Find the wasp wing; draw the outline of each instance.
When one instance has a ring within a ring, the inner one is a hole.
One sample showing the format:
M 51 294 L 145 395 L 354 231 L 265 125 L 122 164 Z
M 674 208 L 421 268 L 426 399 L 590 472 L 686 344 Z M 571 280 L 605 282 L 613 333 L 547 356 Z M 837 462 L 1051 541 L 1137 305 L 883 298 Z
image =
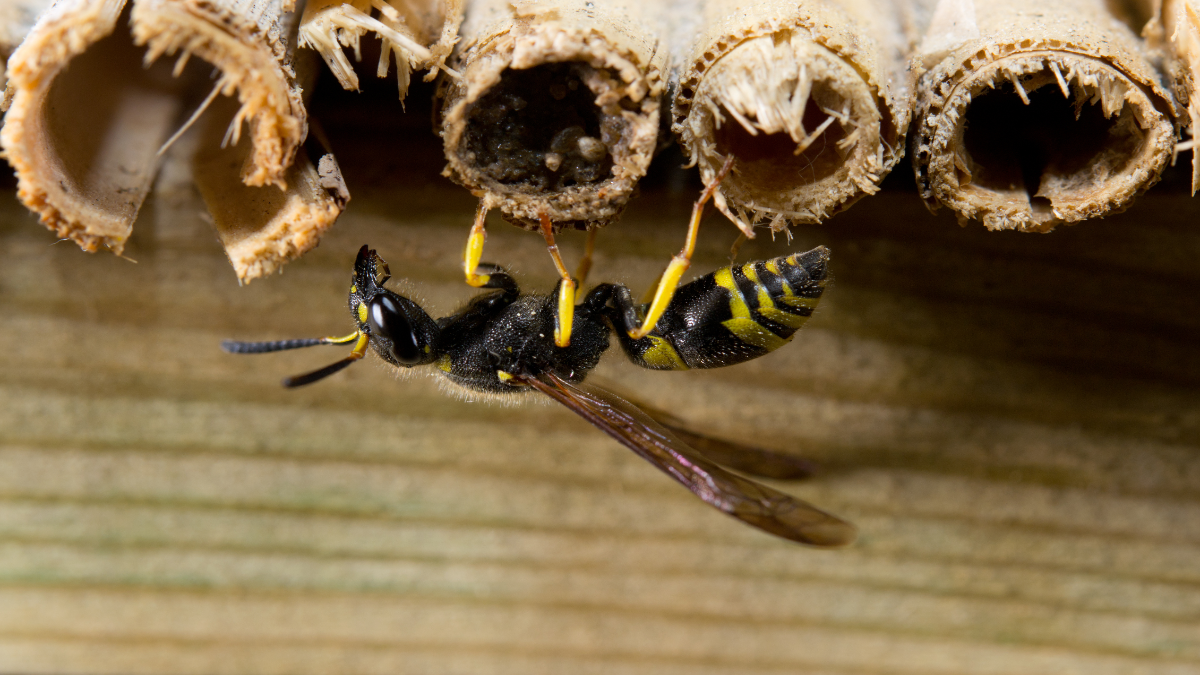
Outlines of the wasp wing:
M 519 379 L 559 402 L 620 442 L 682 484 L 708 504 L 750 525 L 783 538 L 816 546 L 842 546 L 853 542 L 856 532 L 852 525 L 800 500 L 761 484 L 735 475 L 710 462 L 641 410 L 612 393 L 596 387 L 571 384 L 551 374 L 544 374 L 542 379 L 530 376 Z
M 671 413 L 631 397 L 621 392 L 618 397 L 639 409 L 672 433 L 685 444 L 707 459 L 721 466 L 758 477 L 785 480 L 792 480 L 810 477 L 817 472 L 817 464 L 804 458 L 706 435 L 693 429 L 689 423 Z M 611 393 L 620 391 L 609 382 L 591 375 L 589 382 Z

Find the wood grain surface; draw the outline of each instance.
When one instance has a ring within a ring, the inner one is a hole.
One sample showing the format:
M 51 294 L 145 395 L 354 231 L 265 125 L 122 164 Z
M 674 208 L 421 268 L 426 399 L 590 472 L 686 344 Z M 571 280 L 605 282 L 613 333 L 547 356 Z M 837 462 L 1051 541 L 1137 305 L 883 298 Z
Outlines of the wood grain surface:
M 568 412 L 542 403 L 507 407 L 448 398 L 430 376 L 396 378 L 374 359 L 307 389 L 284 391 L 278 379 L 341 358 L 342 347 L 252 357 L 223 354 L 218 342 L 347 333 L 346 295 L 354 252 L 368 242 L 388 260 L 398 285 L 445 313 L 470 296 L 458 265 L 474 203 L 441 177 L 436 143 L 394 152 L 338 148 L 355 199 L 323 245 L 281 273 L 240 288 L 185 181 L 167 171 L 125 251 L 136 263 L 54 242 L 6 191 L 0 209 L 0 673 L 698 673 L 1097 675 L 1200 672 L 1200 205 L 1169 185 L 1122 215 L 1041 235 L 987 232 L 929 215 L 911 190 L 885 190 L 820 228 L 746 245 L 741 260 L 827 244 L 835 280 L 816 315 L 790 346 L 756 362 L 711 372 L 639 372 L 614 351 L 599 370 L 605 379 L 714 433 L 817 459 L 824 470 L 815 480 L 777 485 L 856 522 L 861 540 L 845 551 L 814 550 L 775 540 L 719 514 Z M 621 222 L 602 232 L 593 278 L 646 287 L 680 244 L 695 185 L 659 170 Z M 510 265 L 529 289 L 549 289 L 554 273 L 538 237 L 495 221 L 484 258 Z M 704 224 L 695 270 L 709 271 L 725 260 L 735 231 L 712 216 Z M 334 120 L 334 142 L 357 134 L 351 122 Z M 583 239 L 571 233 L 562 245 L 575 260 Z

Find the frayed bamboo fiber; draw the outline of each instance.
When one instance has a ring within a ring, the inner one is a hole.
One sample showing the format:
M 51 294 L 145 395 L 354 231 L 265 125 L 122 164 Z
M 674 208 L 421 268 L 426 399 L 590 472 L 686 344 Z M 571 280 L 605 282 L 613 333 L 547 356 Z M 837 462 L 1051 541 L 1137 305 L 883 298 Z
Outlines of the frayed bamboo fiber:
M 120 255 L 143 202 L 151 190 L 162 156 L 197 118 L 206 124 L 220 122 L 223 132 L 212 142 L 242 156 L 220 179 L 198 172 L 196 181 L 216 180 L 231 185 L 258 186 L 241 198 L 227 191 L 208 201 L 224 244 L 233 241 L 224 230 L 236 230 L 243 245 L 253 238 L 245 228 L 258 222 L 263 243 L 256 258 L 228 249 L 240 280 L 255 278 L 314 245 L 316 237 L 334 221 L 344 202 L 335 192 L 317 192 L 291 181 L 317 171 L 310 160 L 292 169 L 307 131 L 307 119 L 291 60 L 289 37 L 294 18 L 278 0 L 203 2 L 196 0 L 135 0 L 129 8 L 124 0 L 61 0 L 42 16 L 10 61 L 11 104 L 0 139 L 17 174 L 19 198 L 52 230 L 91 252 L 105 246 Z M 271 216 L 215 217 L 236 203 L 280 206 Z M 229 113 L 217 121 L 212 107 Z M 236 105 L 213 104 L 228 97 Z M 163 56 L 176 56 L 172 65 Z
M 741 0 L 700 0 L 694 9 L 702 18 L 697 30 L 688 34 L 678 46 L 680 82 L 673 104 L 673 128 L 692 163 L 699 165 L 703 180 L 710 181 L 731 153 L 736 159 L 731 175 L 725 178 L 715 200 L 718 208 L 751 237 L 754 225 L 766 225 L 776 232 L 794 223 L 817 223 L 879 188 L 878 184 L 903 155 L 903 138 L 911 113 L 911 96 L 905 76 L 908 40 L 905 4 L 886 0 L 834 0 L 807 2 L 776 0 L 748 3 Z
M 931 208 L 941 204 L 955 210 L 960 220 L 979 219 L 990 229 L 1048 231 L 1057 225 L 1105 215 L 1122 209 L 1157 180 L 1172 155 L 1175 139 L 1175 104 L 1135 32 L 1112 13 L 1104 0 L 1011 0 L 987 3 L 970 0 L 941 0 L 934 9 L 929 28 L 913 62 L 918 84 L 911 149 L 919 189 Z
M 359 80 L 343 49 L 352 48 L 356 60 L 361 60 L 361 38 L 368 33 L 374 33 L 381 41 L 381 52 L 376 75 L 381 78 L 388 75 L 393 54 L 396 62 L 396 75 L 401 100 L 406 96 L 413 71 L 430 70 L 426 79 L 432 79 L 441 70 L 455 43 L 463 15 L 463 0 L 314 0 L 307 3 L 299 28 L 299 45 L 317 51 L 343 87 L 348 90 L 359 90 Z
M 586 229 L 605 224 L 618 217 L 657 149 L 667 53 L 658 33 L 667 4 L 640 0 L 533 0 L 511 3 L 506 0 L 475 0 L 468 4 L 461 42 L 451 61 L 461 78 L 443 78 L 440 96 L 441 131 L 448 163 L 445 174 L 480 197 L 484 208 L 499 208 L 511 223 L 533 228 L 543 213 L 558 227 L 566 225 Z

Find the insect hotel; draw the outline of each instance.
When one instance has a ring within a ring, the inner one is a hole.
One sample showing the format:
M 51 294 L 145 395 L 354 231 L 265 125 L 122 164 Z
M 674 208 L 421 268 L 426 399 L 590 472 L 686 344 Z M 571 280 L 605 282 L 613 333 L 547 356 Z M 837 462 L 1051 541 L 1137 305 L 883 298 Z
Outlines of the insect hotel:
M 1200 238 L 1196 152 L 1200 9 L 1190 0 L 790 0 L 6 0 L 0 3 L 0 51 L 6 59 L 0 148 L 11 169 L 0 212 L 0 673 L 495 673 L 1180 674 L 1200 671 Z

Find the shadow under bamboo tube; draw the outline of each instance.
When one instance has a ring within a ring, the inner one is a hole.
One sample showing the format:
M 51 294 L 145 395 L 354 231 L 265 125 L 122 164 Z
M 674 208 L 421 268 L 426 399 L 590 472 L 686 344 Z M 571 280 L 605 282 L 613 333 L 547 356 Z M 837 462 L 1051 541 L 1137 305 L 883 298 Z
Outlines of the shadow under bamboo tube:
M 599 4 L 577 0 L 513 3 L 496 0 L 476 0 L 468 4 L 461 45 L 450 62 L 462 77 L 443 77 L 439 93 L 439 114 L 447 164 L 444 174 L 479 196 L 485 209 L 499 208 L 507 220 L 527 229 L 538 229 L 540 214 L 546 214 L 557 229 L 567 225 L 586 230 L 616 220 L 647 168 L 657 147 L 667 51 L 655 30 L 660 23 L 658 3 L 615 0 Z
M 929 207 L 946 206 L 956 211 L 960 222 L 978 218 L 988 229 L 1045 232 L 1056 226 L 1121 211 L 1157 180 L 1173 153 L 1176 135 L 1174 98 L 1163 88 L 1139 38 L 1098 0 L 1070 0 L 1049 5 L 1031 0 L 984 4 L 947 0 L 939 3 L 925 41 L 914 59 L 914 72 L 919 72 L 911 149 L 918 186 Z
M 376 73 L 379 78 L 387 77 L 393 55 L 396 61 L 396 75 L 400 98 L 405 99 L 414 71 L 429 70 L 428 81 L 442 69 L 456 41 L 463 14 L 463 0 L 349 0 L 314 0 L 306 4 L 299 28 L 298 39 L 300 46 L 317 51 L 345 90 L 359 90 L 359 79 L 343 49 L 352 48 L 357 61 L 361 59 L 361 38 L 368 33 L 374 33 L 381 41 L 381 51 Z
M 686 59 L 681 65 L 680 85 L 674 99 L 672 127 L 692 162 L 699 165 L 703 180 L 710 181 L 731 153 L 737 159 L 733 173 L 723 181 L 715 203 L 749 237 L 757 224 L 779 231 L 793 223 L 818 223 L 867 194 L 875 193 L 882 179 L 903 155 L 903 138 L 911 113 L 911 95 L 906 85 L 904 47 L 908 41 L 897 3 L 866 0 L 827 3 L 763 2 L 748 10 L 733 0 L 709 0 L 699 4 L 704 22 L 687 43 L 676 45 Z

